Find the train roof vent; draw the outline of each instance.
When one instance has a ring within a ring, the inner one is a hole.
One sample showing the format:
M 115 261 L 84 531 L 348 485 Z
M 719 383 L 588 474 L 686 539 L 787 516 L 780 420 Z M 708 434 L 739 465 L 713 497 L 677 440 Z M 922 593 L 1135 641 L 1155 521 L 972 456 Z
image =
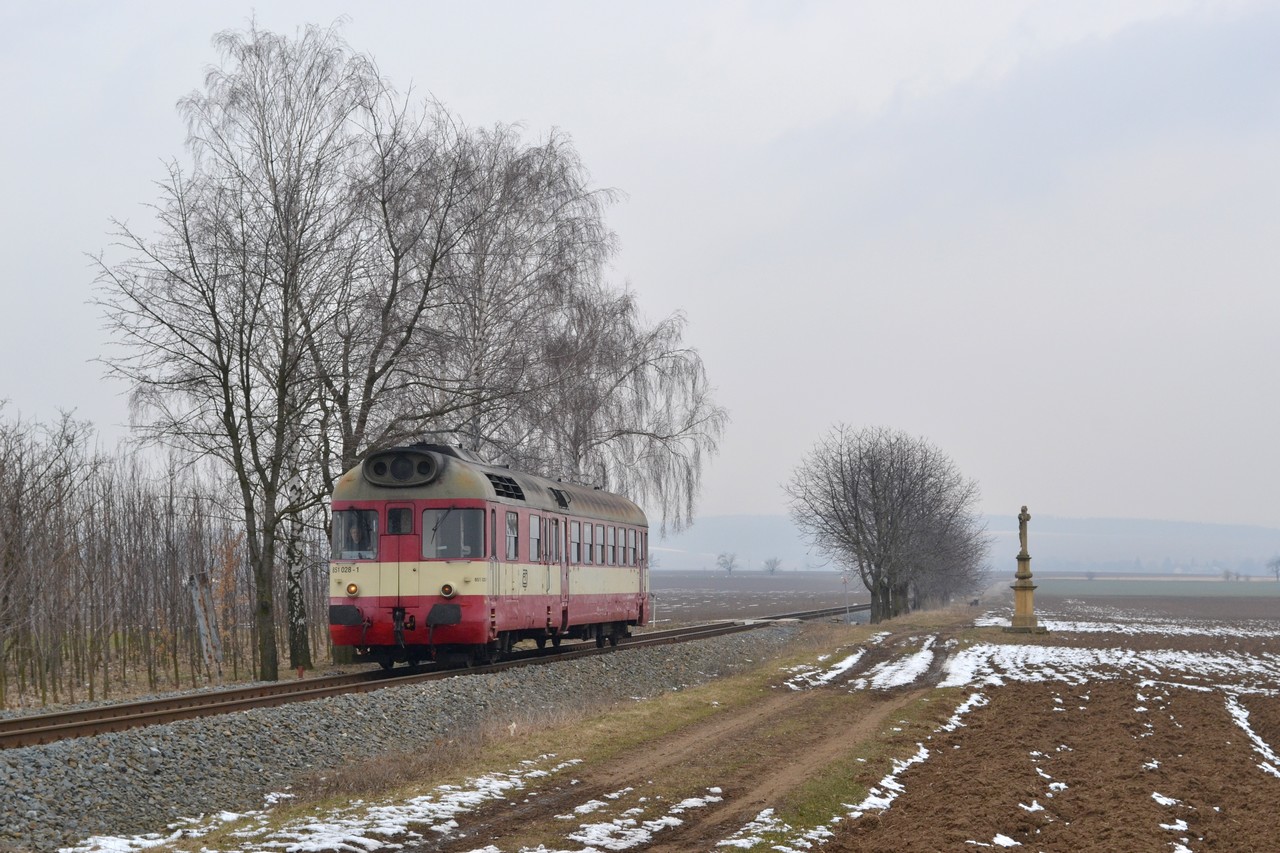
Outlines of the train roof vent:
M 571 499 L 569 495 L 562 490 L 553 487 L 549 487 L 548 490 L 556 501 L 559 506 L 563 509 L 567 509 Z
M 486 476 L 492 484 L 496 494 L 500 497 L 506 497 L 524 501 L 525 497 L 521 487 L 513 478 L 501 475 L 486 473 Z

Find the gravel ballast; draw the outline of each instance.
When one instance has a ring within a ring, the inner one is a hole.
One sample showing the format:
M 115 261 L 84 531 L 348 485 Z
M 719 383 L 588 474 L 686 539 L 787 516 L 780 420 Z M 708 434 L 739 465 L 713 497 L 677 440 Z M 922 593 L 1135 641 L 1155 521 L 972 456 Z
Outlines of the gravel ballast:
M 794 624 L 773 624 L 745 632 L 688 643 L 614 652 L 596 656 L 354 694 L 0 752 L 0 849 L 51 851 L 95 835 L 128 835 L 162 831 L 177 819 L 225 810 L 240 811 L 262 808 L 266 795 L 284 790 L 303 775 L 354 761 L 430 748 L 433 743 L 482 725 L 551 716 L 583 706 L 584 701 L 609 702 L 650 697 L 740 671 L 784 646 L 798 630 Z

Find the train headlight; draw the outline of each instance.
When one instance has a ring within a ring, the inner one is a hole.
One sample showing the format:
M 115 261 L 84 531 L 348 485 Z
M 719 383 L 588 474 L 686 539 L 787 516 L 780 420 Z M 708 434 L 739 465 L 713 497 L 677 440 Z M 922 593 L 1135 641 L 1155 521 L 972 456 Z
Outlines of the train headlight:
M 346 586 L 346 592 L 348 596 L 357 596 L 359 588 L 356 583 L 352 582 Z
M 453 598 L 456 594 L 456 590 L 452 584 L 446 583 L 441 586 L 440 593 L 444 598 Z

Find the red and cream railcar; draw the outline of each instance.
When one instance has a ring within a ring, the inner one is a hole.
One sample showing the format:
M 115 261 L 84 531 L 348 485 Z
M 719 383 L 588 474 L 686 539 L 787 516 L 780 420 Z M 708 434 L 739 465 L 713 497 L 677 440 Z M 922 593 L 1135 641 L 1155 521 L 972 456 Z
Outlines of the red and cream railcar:
M 332 497 L 333 535 L 330 569 L 330 634 L 335 646 L 353 646 L 358 660 L 375 660 L 389 669 L 396 661 L 493 659 L 524 638 L 557 645 L 565 637 L 615 643 L 634 626 L 646 625 L 650 617 L 647 563 L 647 520 L 641 509 L 626 498 L 595 489 L 562 483 L 485 464 L 465 451 L 441 445 L 421 444 L 378 452 L 340 478 Z

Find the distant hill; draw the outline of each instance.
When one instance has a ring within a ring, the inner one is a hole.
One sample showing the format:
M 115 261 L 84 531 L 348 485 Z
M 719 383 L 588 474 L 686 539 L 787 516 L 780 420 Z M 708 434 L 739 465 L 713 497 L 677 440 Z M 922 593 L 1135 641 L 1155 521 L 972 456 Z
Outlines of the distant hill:
M 700 518 L 686 531 L 659 541 L 655 534 L 651 542 L 651 554 L 658 559 L 658 569 L 687 570 L 715 570 L 717 554 L 733 551 L 742 570 L 760 570 L 764 560 L 774 556 L 782 559 L 782 571 L 812 570 L 824 567 L 826 562 L 817 554 L 810 554 L 798 531 L 787 516 L 760 515 L 756 516 L 717 516 Z
M 1280 528 L 1128 519 L 1083 519 L 1033 515 L 1029 530 L 1029 550 L 1033 559 L 1033 571 L 1155 572 L 1169 574 L 1216 573 L 1227 569 L 1251 575 L 1264 575 L 1266 560 L 1280 554 Z M 810 551 L 789 517 L 780 515 L 703 517 L 685 532 L 662 539 L 655 536 L 651 548 L 659 570 L 714 570 L 719 552 L 734 552 L 742 570 L 759 570 L 767 557 L 780 557 L 783 571 L 820 569 L 826 565 L 820 555 Z M 989 516 L 986 523 L 993 539 L 991 558 L 995 571 L 1014 567 L 1018 548 L 1015 516 Z

